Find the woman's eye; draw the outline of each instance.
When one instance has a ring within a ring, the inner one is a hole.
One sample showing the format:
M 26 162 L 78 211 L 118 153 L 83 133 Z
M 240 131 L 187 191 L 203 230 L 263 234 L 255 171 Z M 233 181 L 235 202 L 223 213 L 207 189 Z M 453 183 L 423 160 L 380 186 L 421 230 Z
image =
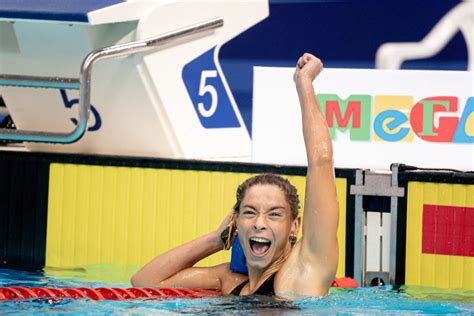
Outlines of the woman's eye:
M 256 212 L 249 210 L 244 210 L 243 213 L 245 215 L 252 215 Z
M 269 216 L 274 217 L 279 217 L 282 215 L 279 213 L 273 212 L 269 214 L 271 215 Z

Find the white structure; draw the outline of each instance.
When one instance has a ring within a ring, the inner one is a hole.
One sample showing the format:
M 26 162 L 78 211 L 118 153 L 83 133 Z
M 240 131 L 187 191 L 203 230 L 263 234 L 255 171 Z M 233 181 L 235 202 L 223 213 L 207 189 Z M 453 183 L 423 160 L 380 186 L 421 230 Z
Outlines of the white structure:
M 468 54 L 468 69 L 474 71 L 474 0 L 464 0 L 445 15 L 426 36 L 422 41 L 413 43 L 386 43 L 380 46 L 376 54 L 376 68 L 383 69 L 399 69 L 404 61 L 432 57 L 441 51 L 458 31 L 462 33 L 466 43 Z
M 91 117 L 88 131 L 77 143 L 66 145 L 27 143 L 27 148 L 36 151 L 45 151 L 201 159 L 249 159 L 251 148 L 250 137 L 219 64 L 219 49 L 223 44 L 268 16 L 268 0 L 240 0 L 219 1 L 211 0 L 149 0 L 108 0 L 96 4 L 111 3 L 93 10 L 87 7 L 92 1 L 83 2 L 84 8 L 75 8 L 68 12 L 69 5 L 44 13 L 34 1 L 27 1 L 15 10 L 25 14 L 0 15 L 0 74 L 49 77 L 78 78 L 82 61 L 90 52 L 107 46 L 143 40 L 216 18 L 222 18 L 224 25 L 219 28 L 179 39 L 150 51 L 103 61 L 97 64 L 92 73 L 91 98 Z M 76 90 L 0 86 L 0 92 L 19 130 L 70 132 L 77 121 L 78 94 Z

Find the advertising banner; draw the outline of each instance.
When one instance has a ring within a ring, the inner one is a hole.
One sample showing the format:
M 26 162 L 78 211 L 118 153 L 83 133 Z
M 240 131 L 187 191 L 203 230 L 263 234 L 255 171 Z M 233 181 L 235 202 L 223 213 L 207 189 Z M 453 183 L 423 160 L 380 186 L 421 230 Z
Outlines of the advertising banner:
M 474 170 L 474 85 L 472 72 L 453 71 L 374 70 L 364 69 L 325 69 L 315 81 L 314 86 L 321 109 L 325 116 L 334 143 L 334 162 L 336 167 L 347 168 L 389 169 L 391 163 L 402 163 L 427 168 L 447 168 L 463 170 Z M 254 71 L 254 97 L 253 101 L 252 162 L 292 165 L 307 165 L 302 133 L 301 113 L 293 78 L 294 68 L 278 68 L 256 67 Z

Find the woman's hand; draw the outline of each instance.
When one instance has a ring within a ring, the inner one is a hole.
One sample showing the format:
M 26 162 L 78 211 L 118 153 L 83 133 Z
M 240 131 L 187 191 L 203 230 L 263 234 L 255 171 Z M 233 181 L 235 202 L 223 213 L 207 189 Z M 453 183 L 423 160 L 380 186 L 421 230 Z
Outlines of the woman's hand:
M 219 226 L 216 231 L 216 233 L 220 235 L 224 229 L 228 227 L 229 226 L 232 219 L 232 216 L 234 212 L 233 211 L 228 214 L 227 215 L 223 221 Z
M 298 59 L 293 79 L 297 85 L 305 81 L 313 82 L 315 78 L 319 75 L 323 69 L 323 64 L 320 59 L 309 53 L 306 53 Z
M 230 212 L 225 218 L 215 232 L 216 238 L 218 238 L 221 243 L 222 243 L 222 247 L 227 250 L 230 249 L 230 245 L 232 244 L 234 237 L 234 232 L 236 228 L 235 225 L 232 229 L 228 226 L 232 223 L 234 212 Z M 231 236 L 228 235 L 231 234 Z

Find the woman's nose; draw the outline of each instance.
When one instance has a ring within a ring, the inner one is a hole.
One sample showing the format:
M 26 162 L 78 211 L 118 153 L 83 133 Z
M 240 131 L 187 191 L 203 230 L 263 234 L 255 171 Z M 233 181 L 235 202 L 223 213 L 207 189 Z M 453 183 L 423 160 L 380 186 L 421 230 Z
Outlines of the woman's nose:
M 265 220 L 264 219 L 262 215 L 258 215 L 255 220 L 254 225 L 253 225 L 255 230 L 265 230 L 266 228 Z

